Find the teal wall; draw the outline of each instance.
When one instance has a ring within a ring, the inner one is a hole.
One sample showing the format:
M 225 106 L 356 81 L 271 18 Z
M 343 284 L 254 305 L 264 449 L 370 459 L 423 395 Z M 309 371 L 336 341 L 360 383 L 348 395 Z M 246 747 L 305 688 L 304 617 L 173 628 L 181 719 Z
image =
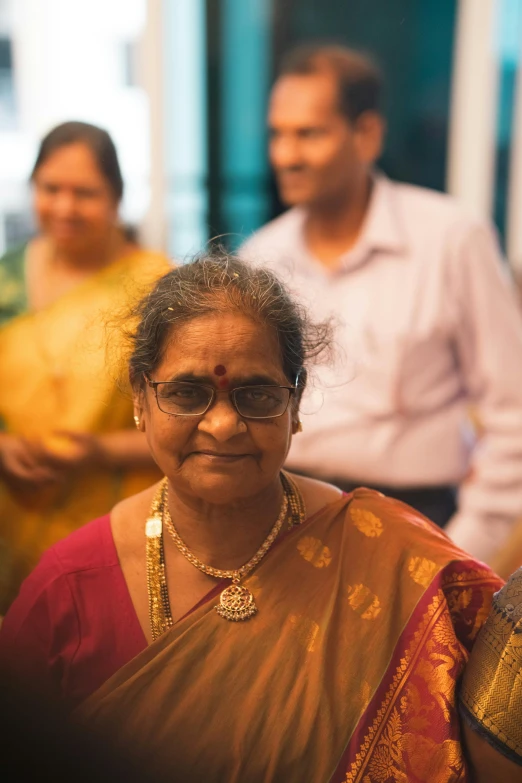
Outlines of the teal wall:
M 203 0 L 205 4 L 205 53 L 204 74 L 207 98 L 206 107 L 207 178 L 202 184 L 208 209 L 208 237 L 218 237 L 231 247 L 236 247 L 243 238 L 281 210 L 267 161 L 266 109 L 269 90 L 282 54 L 293 46 L 305 42 L 338 42 L 371 53 L 383 68 L 387 83 L 388 138 L 382 162 L 383 169 L 394 178 L 443 190 L 445 182 L 450 90 L 456 7 L 456 0 Z

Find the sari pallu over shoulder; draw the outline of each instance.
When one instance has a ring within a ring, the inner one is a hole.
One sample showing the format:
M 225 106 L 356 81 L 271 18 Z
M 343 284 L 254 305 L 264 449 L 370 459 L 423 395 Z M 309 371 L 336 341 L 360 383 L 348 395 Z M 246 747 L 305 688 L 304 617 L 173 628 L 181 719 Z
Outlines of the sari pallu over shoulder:
M 246 623 L 227 623 L 215 611 L 219 590 L 120 671 L 77 710 L 79 720 L 110 734 L 128 752 L 137 748 L 139 758 L 152 772 L 189 783 L 193 781 L 315 783 L 334 781 L 389 783 L 396 781 L 446 783 L 466 780 L 455 702 L 455 685 L 499 582 L 488 568 L 469 560 L 434 526 L 408 507 L 364 488 L 328 506 L 279 542 L 245 584 L 253 591 L 260 613 Z
M 6 252 L 0 259 L 0 326 L 26 311 L 28 307 L 25 274 L 25 258 L 26 246 L 22 245 Z

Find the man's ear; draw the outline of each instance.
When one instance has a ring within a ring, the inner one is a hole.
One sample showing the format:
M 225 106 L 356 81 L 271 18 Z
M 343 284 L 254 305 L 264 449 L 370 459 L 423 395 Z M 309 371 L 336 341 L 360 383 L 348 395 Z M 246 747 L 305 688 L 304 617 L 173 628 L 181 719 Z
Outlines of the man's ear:
M 355 137 L 358 154 L 361 161 L 368 164 L 372 164 L 380 158 L 383 148 L 386 125 L 384 118 L 378 113 L 373 111 L 366 111 L 361 114 L 355 122 Z

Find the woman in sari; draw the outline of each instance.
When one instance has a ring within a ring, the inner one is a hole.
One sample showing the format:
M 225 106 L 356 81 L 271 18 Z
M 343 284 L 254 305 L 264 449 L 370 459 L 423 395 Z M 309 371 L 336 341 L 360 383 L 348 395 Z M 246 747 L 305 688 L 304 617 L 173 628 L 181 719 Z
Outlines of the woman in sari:
M 111 512 L 51 548 L 24 586 L 0 630 L 0 657 L 9 672 L 67 701 L 80 721 L 101 732 L 153 774 L 184 781 L 244 782 L 446 783 L 469 780 L 456 705 L 456 686 L 500 580 L 485 566 L 472 560 L 429 521 L 407 506 L 363 487 L 346 496 L 333 486 L 282 470 L 292 438 L 300 432 L 299 406 L 313 360 L 329 344 L 328 326 L 314 326 L 273 275 L 226 256 L 198 259 L 165 275 L 140 307 L 130 364 L 136 419 L 165 478 L 160 483 L 114 507 Z
M 118 206 L 123 193 L 123 183 L 114 144 L 105 130 L 84 123 L 70 122 L 56 127 L 43 139 L 31 178 L 34 188 L 34 206 L 40 232 L 24 247 L 6 253 L 0 260 L 0 615 L 5 611 L 25 578 L 46 548 L 120 499 L 150 484 L 156 474 L 144 437 L 135 431 L 132 419 L 132 402 L 106 370 L 106 335 L 107 315 L 150 286 L 168 267 L 167 258 L 140 248 L 127 239 L 118 222 Z

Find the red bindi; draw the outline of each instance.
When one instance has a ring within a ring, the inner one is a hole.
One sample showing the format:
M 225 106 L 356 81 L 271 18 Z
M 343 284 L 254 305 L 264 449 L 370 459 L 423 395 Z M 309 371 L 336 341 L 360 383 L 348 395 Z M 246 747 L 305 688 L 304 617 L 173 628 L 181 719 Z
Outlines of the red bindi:
M 229 384 L 228 380 L 227 378 L 223 378 L 218 381 L 218 386 L 221 388 L 228 388 Z
M 220 364 L 215 367 L 214 370 L 215 375 L 220 376 L 225 376 L 227 371 L 225 366 Z

